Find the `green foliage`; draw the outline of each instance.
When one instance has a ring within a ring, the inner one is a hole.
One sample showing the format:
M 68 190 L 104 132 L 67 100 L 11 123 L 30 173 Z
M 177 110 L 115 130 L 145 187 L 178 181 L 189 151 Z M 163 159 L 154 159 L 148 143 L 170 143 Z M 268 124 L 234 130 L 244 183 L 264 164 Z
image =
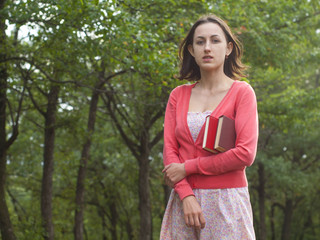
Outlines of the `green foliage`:
M 73 239 L 76 179 L 81 155 L 81 147 L 86 138 L 87 121 L 91 92 L 99 78 L 125 71 L 107 81 L 106 90 L 112 90 L 118 104 L 130 121 L 120 123 L 125 132 L 147 129 L 146 120 L 161 114 L 149 131 L 151 140 L 163 129 L 163 115 L 170 90 L 181 83 L 174 78 L 178 71 L 178 45 L 193 22 L 202 14 L 215 13 L 226 20 L 244 44 L 244 62 L 250 66 L 247 80 L 255 89 L 258 101 L 260 127 L 259 148 L 255 164 L 247 170 L 257 233 L 259 232 L 259 198 L 257 190 L 259 186 L 258 164 L 263 164 L 265 173 L 265 219 L 269 240 L 272 234 L 280 240 L 285 216 L 284 208 L 288 199 L 294 202 L 291 221 L 292 239 L 316 239 L 320 237 L 319 160 L 319 85 L 319 2 L 314 0 L 292 1 L 285 0 L 257 1 L 232 0 L 206 1 L 193 0 L 185 1 L 160 0 L 86 1 L 27 1 L 9 1 L 0 14 L 7 17 L 7 24 L 14 29 L 7 35 L 7 46 L 0 46 L 1 51 L 6 51 L 9 78 L 7 91 L 10 116 L 18 111 L 18 103 L 25 85 L 28 89 L 23 100 L 23 109 L 20 119 L 19 136 L 8 152 L 8 200 L 15 233 L 18 239 L 42 239 L 42 233 L 40 208 L 44 117 L 37 110 L 44 110 L 46 106 L 46 95 L 53 83 L 60 86 L 59 104 L 56 129 L 53 216 L 56 239 Z M 139 165 L 136 158 L 124 143 L 106 109 L 106 105 L 100 97 L 97 118 L 86 179 L 86 203 L 84 225 L 88 239 L 111 239 L 115 231 L 118 239 L 138 239 L 139 230 L 138 187 L 138 177 Z M 149 154 L 151 171 L 150 176 L 153 225 L 153 239 L 158 238 L 165 205 L 162 175 L 162 142 L 160 141 Z M 138 142 L 141 136 L 130 135 L 134 143 Z M 13 123 L 9 116 L 7 128 L 9 133 Z M 36 101 L 39 109 L 35 109 L 32 98 Z

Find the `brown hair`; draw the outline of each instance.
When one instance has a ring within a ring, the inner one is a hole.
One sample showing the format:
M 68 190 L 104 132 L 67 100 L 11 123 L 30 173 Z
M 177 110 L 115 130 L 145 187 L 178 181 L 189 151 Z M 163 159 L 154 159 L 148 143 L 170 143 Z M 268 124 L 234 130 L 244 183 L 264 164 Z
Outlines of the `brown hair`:
M 182 80 L 184 79 L 193 81 L 201 79 L 200 69 L 195 60 L 188 50 L 188 46 L 193 44 L 193 39 L 195 31 L 198 26 L 202 24 L 211 22 L 219 25 L 225 34 L 227 42 L 232 42 L 233 46 L 232 52 L 230 54 L 225 60 L 224 65 L 224 73 L 229 77 L 234 79 L 238 79 L 245 76 L 244 71 L 247 67 L 241 62 L 242 52 L 242 46 L 236 36 L 234 36 L 229 27 L 222 19 L 214 15 L 206 15 L 197 20 L 194 24 L 190 30 L 187 35 L 181 43 L 179 51 L 179 56 L 181 63 L 178 79 Z

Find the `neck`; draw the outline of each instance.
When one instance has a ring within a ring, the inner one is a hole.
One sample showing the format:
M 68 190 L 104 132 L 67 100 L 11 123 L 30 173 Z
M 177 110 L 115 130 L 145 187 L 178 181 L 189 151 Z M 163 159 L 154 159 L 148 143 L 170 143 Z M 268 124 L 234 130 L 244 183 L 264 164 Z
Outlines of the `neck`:
M 225 74 L 223 71 L 215 72 L 217 71 L 201 71 L 201 77 L 200 81 L 201 85 L 202 88 L 208 90 L 216 90 L 222 88 L 224 88 L 231 85 L 229 84 L 234 81 L 227 76 Z

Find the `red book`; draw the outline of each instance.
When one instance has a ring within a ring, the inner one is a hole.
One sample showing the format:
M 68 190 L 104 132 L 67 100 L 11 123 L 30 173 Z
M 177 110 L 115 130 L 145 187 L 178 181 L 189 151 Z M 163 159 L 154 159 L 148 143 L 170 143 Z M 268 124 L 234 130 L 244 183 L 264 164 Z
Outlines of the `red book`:
M 235 124 L 234 120 L 231 119 L 223 115 L 219 117 L 215 140 L 214 149 L 220 152 L 224 152 L 230 149 L 235 147 L 236 135 L 235 128 Z
M 214 149 L 216 134 L 218 123 L 218 119 L 210 115 L 206 117 L 205 128 L 203 143 L 202 148 L 213 153 L 217 153 L 218 151 Z

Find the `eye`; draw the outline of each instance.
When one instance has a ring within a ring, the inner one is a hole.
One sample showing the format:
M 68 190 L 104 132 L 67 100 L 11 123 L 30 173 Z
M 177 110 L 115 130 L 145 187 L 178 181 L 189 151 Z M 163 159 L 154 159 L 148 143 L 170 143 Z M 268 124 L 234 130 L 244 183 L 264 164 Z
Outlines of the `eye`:
M 204 44 L 204 41 L 203 40 L 198 40 L 200 41 L 196 41 L 197 46 L 198 45 L 200 45 Z
M 218 39 L 212 39 L 212 42 L 215 43 L 219 43 L 221 41 Z

